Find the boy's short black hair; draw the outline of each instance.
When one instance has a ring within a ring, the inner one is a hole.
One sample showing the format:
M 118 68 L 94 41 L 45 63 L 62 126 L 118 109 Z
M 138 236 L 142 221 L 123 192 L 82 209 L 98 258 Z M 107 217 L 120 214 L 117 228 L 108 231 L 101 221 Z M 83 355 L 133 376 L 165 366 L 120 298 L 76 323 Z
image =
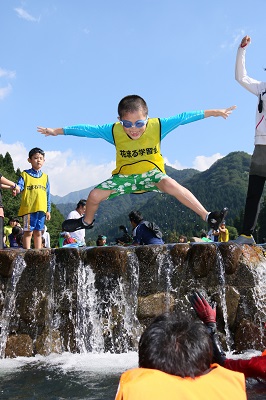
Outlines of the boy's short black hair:
M 141 213 L 139 212 L 141 211 L 131 211 L 128 216 L 130 221 L 132 221 L 136 223 L 137 224 L 139 224 L 143 219 L 143 217 Z
M 125 113 L 130 113 L 138 111 L 141 109 L 145 115 L 146 117 L 148 114 L 148 107 L 144 99 L 141 97 L 137 95 L 129 95 L 120 100 L 120 101 L 118 105 L 118 114 L 121 119 Z
M 79 200 L 79 202 L 77 204 L 76 208 L 79 208 L 80 206 L 84 207 L 86 204 L 86 200 L 84 199 L 83 199 Z
M 106 239 L 108 238 L 104 235 L 98 235 L 98 238 L 96 239 L 101 240 Z
M 27 156 L 31 159 L 33 155 L 37 154 L 38 153 L 44 156 L 45 156 L 45 154 L 43 150 L 37 147 L 34 148 L 29 151 L 29 156 Z
M 212 361 L 213 353 L 213 348 L 211 340 L 206 327 L 201 321 L 192 319 L 192 316 L 180 313 L 166 313 L 156 317 L 152 323 L 146 329 L 141 336 L 139 344 L 139 367 L 143 368 L 156 369 L 175 376 L 194 378 L 203 374 L 209 369 Z
M 14 236 L 17 235 L 22 232 L 22 228 L 18 226 L 14 226 L 12 229 L 12 233 Z

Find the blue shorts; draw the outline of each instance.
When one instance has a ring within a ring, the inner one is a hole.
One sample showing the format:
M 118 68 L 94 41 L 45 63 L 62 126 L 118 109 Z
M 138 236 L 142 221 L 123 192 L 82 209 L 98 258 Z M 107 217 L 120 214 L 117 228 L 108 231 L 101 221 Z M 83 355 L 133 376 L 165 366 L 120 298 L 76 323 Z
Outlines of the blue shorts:
M 41 211 L 38 211 L 38 212 L 27 214 L 22 217 L 23 219 L 23 230 L 26 231 L 30 232 L 35 230 L 38 231 L 42 231 L 44 228 L 46 217 L 46 213 Z

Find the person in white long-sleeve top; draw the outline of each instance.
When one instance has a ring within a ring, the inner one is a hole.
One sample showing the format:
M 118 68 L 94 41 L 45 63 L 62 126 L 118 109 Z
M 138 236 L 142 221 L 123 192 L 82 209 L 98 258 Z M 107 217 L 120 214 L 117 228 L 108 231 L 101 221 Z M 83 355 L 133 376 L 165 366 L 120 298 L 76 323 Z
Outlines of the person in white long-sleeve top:
M 246 71 L 245 60 L 246 50 L 251 41 L 250 36 L 245 36 L 241 42 L 237 52 L 235 72 L 235 78 L 242 86 L 253 94 L 258 98 L 257 103 L 255 133 L 255 146 L 251 161 L 248 186 L 242 231 L 236 242 L 240 244 L 256 244 L 252 234 L 256 226 L 256 225 L 259 212 L 260 202 L 266 178 L 266 95 L 266 82 L 259 81 L 248 76 Z
M 86 210 L 86 201 L 85 199 L 81 199 L 77 204 L 76 209 L 70 212 L 67 218 L 68 219 L 78 219 L 84 215 Z M 85 229 L 81 229 L 81 230 L 73 232 L 70 233 L 70 236 L 74 239 L 81 245 L 85 245 Z

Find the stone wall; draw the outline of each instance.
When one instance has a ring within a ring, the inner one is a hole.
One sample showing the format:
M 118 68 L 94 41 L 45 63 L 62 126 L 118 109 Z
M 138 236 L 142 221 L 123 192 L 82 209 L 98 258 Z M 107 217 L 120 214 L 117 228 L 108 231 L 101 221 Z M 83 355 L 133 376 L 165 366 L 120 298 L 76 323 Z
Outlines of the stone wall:
M 55 352 L 68 351 L 72 352 L 103 351 L 123 352 L 136 348 L 139 336 L 144 328 L 153 317 L 164 311 L 173 311 L 193 313 L 187 297 L 195 288 L 217 303 L 217 324 L 225 350 L 232 349 L 240 352 L 251 348 L 261 350 L 266 347 L 264 324 L 266 320 L 266 262 L 263 246 L 238 246 L 230 243 L 212 244 L 199 244 L 195 243 L 158 246 L 121 247 L 117 246 L 78 249 L 8 250 L 0 251 L 0 310 L 1 314 L 0 353 L 1 357 L 31 356 L 38 353 L 46 355 Z

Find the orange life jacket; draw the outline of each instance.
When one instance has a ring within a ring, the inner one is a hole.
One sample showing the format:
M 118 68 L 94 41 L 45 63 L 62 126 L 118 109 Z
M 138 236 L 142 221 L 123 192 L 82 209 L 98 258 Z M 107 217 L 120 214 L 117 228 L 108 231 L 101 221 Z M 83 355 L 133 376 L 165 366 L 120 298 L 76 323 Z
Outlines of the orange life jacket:
M 246 400 L 245 379 L 243 374 L 225 369 L 217 364 L 213 364 L 210 372 L 194 379 L 189 377 L 183 378 L 152 369 L 138 368 L 126 371 L 122 375 L 115 400 L 198 400 L 226 400 L 230 399 L 237 400 Z

